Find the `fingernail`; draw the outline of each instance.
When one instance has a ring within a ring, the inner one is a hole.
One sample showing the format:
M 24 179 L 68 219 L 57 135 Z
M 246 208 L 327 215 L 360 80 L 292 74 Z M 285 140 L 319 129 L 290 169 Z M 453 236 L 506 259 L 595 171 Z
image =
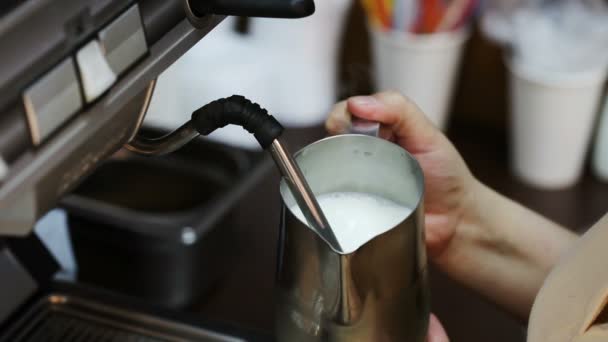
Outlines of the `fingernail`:
M 371 96 L 356 96 L 350 98 L 349 101 L 350 102 L 355 105 L 360 106 L 366 106 L 368 107 L 377 105 L 378 102 L 377 99 Z

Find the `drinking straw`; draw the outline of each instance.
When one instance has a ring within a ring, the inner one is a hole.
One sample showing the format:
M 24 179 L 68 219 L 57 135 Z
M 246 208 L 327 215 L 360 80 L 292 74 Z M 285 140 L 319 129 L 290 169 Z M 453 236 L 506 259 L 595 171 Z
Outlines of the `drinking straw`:
M 379 26 L 380 24 L 379 17 L 377 13 L 376 12 L 376 7 L 374 1 L 376 0 L 362 0 L 362 4 L 365 11 L 367 15 L 368 20 L 373 24 Z
M 372 24 L 385 30 L 394 30 L 402 32 L 425 33 L 429 33 L 454 30 L 463 25 L 469 20 L 479 0 L 361 0 L 368 18 Z
M 390 0 L 375 0 L 376 5 L 380 23 L 381 23 L 383 28 L 387 29 L 391 27 L 391 22 L 389 14 L 391 10 L 392 5 Z
M 395 0 L 393 7 L 393 28 L 398 31 L 402 32 L 406 32 L 411 31 L 414 23 L 416 22 L 418 14 L 418 0 Z
M 463 25 L 467 21 L 476 5 L 476 0 L 452 0 L 445 12 L 445 14 L 435 30 L 439 32 L 442 31 L 446 31 L 453 30 Z
M 419 33 L 431 33 L 435 31 L 445 13 L 446 7 L 442 0 L 421 0 L 421 13 L 415 26 L 414 32 Z
M 467 8 L 460 17 L 459 20 L 451 27 L 447 29 L 451 30 L 454 30 L 466 24 L 474 14 L 476 7 L 477 9 L 478 0 L 470 0 Z
M 369 19 L 372 23 L 381 27 L 385 29 L 391 29 L 391 20 L 390 13 L 393 11 L 392 0 L 363 0 L 363 5 Z

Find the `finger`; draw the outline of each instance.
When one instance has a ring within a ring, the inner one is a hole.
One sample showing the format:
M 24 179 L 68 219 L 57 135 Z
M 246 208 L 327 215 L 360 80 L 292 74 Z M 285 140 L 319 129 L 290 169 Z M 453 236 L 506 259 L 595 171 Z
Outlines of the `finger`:
M 386 140 L 393 141 L 395 140 L 395 136 L 392 130 L 392 128 L 384 124 L 383 123 L 380 127 L 378 134 L 379 137 Z
M 347 100 L 347 111 L 358 117 L 379 122 L 389 127 L 395 136 L 397 143 L 414 153 L 421 153 L 431 150 L 433 146 L 439 141 L 441 135 L 439 130 L 428 120 L 424 114 L 414 103 L 398 93 L 394 92 L 384 92 L 369 96 L 361 96 L 353 97 Z
M 325 123 L 326 130 L 333 135 L 346 133 L 350 127 L 350 115 L 347 110 L 347 104 L 345 100 L 336 104 L 330 113 Z
M 427 342 L 449 342 L 449 339 L 443 327 L 435 315 L 431 315 L 429 325 L 429 329 L 428 333 Z

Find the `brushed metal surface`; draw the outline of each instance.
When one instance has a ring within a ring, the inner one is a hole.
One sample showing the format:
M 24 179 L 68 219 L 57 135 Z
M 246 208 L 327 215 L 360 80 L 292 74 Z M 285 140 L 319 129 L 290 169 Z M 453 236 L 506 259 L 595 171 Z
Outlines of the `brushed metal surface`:
M 295 202 L 283 179 L 281 183 L 281 194 L 283 201 L 277 287 L 276 329 L 278 341 L 401 341 L 424 342 L 426 335 L 430 307 L 424 239 L 423 197 L 424 191 L 422 171 L 413 157 L 398 146 L 382 139 L 363 135 L 343 135 L 325 139 L 312 144 L 300 151 L 295 157 L 315 195 L 334 192 L 360 192 L 378 195 L 414 209 L 403 221 L 388 231 L 375 237 L 350 254 L 338 254 L 322 239 L 288 210 Z

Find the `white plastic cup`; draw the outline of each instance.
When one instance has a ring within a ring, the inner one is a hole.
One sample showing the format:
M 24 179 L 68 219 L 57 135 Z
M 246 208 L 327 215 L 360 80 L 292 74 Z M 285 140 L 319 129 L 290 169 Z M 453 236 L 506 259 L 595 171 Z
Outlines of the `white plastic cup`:
M 317 0 L 315 15 L 296 20 L 280 20 L 264 18 L 252 18 L 250 26 L 250 44 L 260 52 L 249 57 L 257 62 L 269 76 L 266 83 L 273 97 L 271 101 L 275 104 L 273 115 L 286 127 L 309 127 L 323 123 L 337 98 L 338 57 L 341 39 L 348 11 L 352 5 L 352 0 Z
M 510 73 L 511 133 L 511 164 L 514 174 L 529 185 L 545 189 L 559 189 L 569 187 L 578 181 L 582 173 L 585 159 L 592 133 L 606 71 L 602 69 L 585 72 L 556 73 L 527 67 L 520 63 L 507 60 Z
M 447 117 L 465 43 L 470 35 L 470 29 L 464 28 L 454 31 L 429 34 L 413 34 L 405 32 L 389 31 L 383 31 L 374 27 L 370 27 L 374 68 L 375 82 L 377 90 L 396 90 L 413 100 L 438 128 L 445 130 L 447 123 Z

